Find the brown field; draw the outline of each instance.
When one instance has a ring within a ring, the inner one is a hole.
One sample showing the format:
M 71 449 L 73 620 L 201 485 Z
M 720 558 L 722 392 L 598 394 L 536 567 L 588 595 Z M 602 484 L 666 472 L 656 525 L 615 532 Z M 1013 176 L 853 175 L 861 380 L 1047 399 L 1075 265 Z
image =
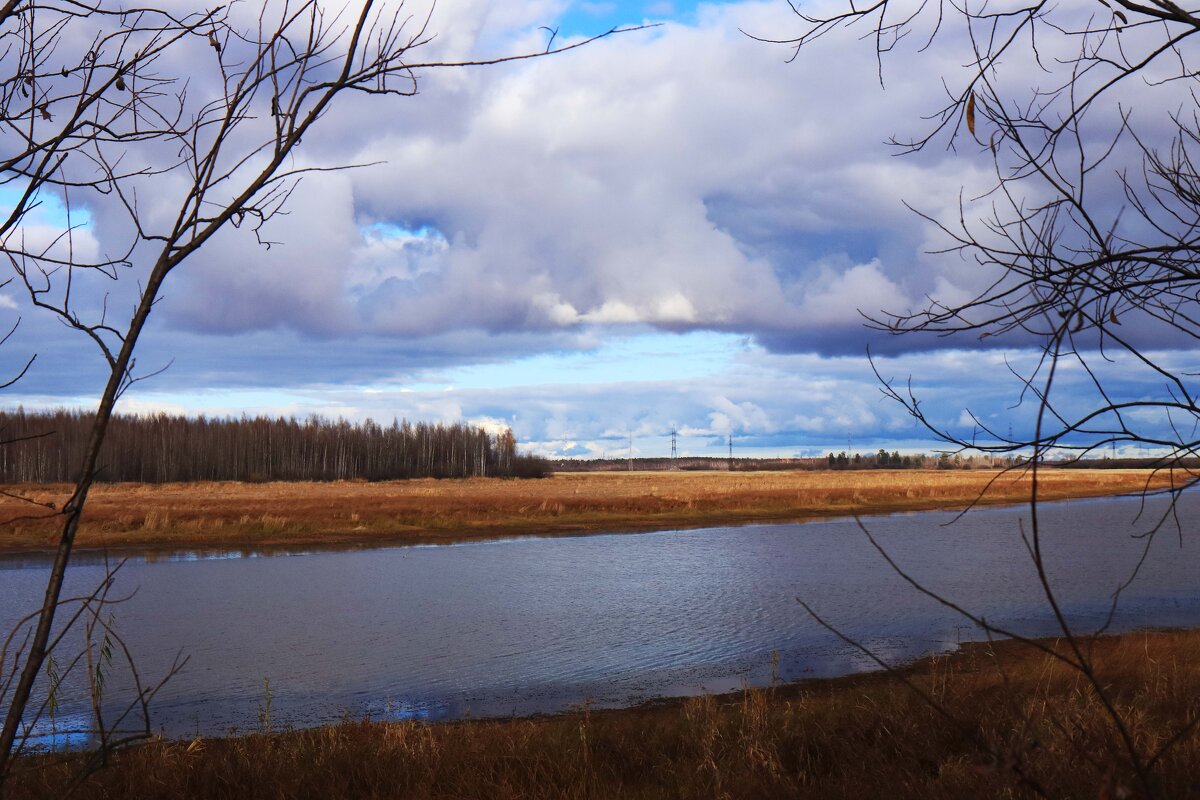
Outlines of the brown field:
M 113 763 L 80 785 L 72 798 L 210 799 L 305 798 L 575 798 L 579 800 L 618 798 L 825 798 L 1022 798 L 1036 795 L 1016 779 L 1017 770 L 1033 779 L 1047 798 L 1147 797 L 1131 771 L 1100 701 L 1079 675 L 1052 658 L 1012 642 L 967 645 L 953 655 L 928 658 L 904 670 L 910 681 L 948 713 L 949 719 L 892 676 L 873 674 L 656 703 L 620 711 L 586 710 L 554 717 L 436 724 L 354 721 L 323 728 L 221 739 L 150 743 L 118 754 Z M 1156 632 L 1094 640 L 1092 644 L 1098 674 L 1144 757 L 1153 754 L 1200 713 L 1200 632 Z M 1194 733 L 1172 745 L 1153 768 L 1151 789 L 1157 798 L 1200 796 L 1200 742 Z M 13 776 L 13 798 L 59 798 L 79 763 L 68 756 L 38 756 L 18 761 Z
M 77 542 L 80 548 L 145 549 L 273 549 L 438 543 L 511 535 L 564 535 L 608 531 L 636 531 L 757 522 L 802 520 L 826 516 L 962 507 L 971 502 L 1010 503 L 1028 500 L 1029 476 L 1013 471 L 877 471 L 765 472 L 637 472 L 560 474 L 541 480 L 468 479 L 380 482 L 286 483 L 99 484 L 91 492 Z M 1048 470 L 1041 473 L 1041 497 L 1051 499 L 1117 494 L 1170 485 L 1171 475 L 1140 470 Z M 54 513 L 10 496 L 0 497 L 0 520 L 16 519 L 0 530 L 0 551 L 38 551 L 53 546 L 58 523 Z M 5 492 L 61 508 L 70 491 L 66 485 L 34 486 L 4 486 Z

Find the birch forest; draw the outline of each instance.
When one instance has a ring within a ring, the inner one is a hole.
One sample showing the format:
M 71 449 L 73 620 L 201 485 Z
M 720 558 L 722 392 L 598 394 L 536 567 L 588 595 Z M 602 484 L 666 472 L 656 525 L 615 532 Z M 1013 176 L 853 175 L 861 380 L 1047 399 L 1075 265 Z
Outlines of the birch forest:
M 507 429 L 497 434 L 465 423 L 443 424 L 396 420 L 386 427 L 370 420 L 358 423 L 313 416 L 306 419 L 253 417 L 211 418 L 156 414 L 143 416 L 116 415 L 111 420 L 102 451 L 98 480 L 111 482 L 276 481 L 390 480 L 410 478 L 539 477 L 547 473 L 547 464 L 539 458 L 518 455 L 514 435 Z M 74 481 L 90 428 L 92 415 L 77 411 L 29 412 L 21 410 L 0 412 L 0 483 L 52 483 Z

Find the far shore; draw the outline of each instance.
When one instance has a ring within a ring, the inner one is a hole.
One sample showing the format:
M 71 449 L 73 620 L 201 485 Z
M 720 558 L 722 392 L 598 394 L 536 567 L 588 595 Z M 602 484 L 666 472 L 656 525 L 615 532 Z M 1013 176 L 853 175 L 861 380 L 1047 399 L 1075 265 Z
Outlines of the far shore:
M 311 483 L 276 483 L 98 484 L 92 489 L 75 546 L 80 550 L 143 551 L 271 551 L 333 548 L 344 549 L 421 544 L 443 544 L 517 536 L 562 536 L 801 521 L 837 517 L 1029 502 L 1031 482 L 1027 470 L 872 470 L 852 471 L 562 473 L 540 480 L 473 479 Z M 44 553 L 54 548 L 61 516 L 49 508 L 61 509 L 71 490 L 68 484 L 5 486 L 0 501 L 0 553 Z M 1173 485 L 1168 471 L 1051 469 L 1039 472 L 1039 497 L 1046 501 L 1154 491 Z

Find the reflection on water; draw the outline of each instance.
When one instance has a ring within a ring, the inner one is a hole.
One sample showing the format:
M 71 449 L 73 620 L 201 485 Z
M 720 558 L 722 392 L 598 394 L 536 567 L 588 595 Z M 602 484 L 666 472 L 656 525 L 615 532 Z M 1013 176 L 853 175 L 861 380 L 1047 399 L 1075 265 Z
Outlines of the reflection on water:
M 131 559 L 117 575 L 115 592 L 135 594 L 113 613 L 145 678 L 163 675 L 180 651 L 190 658 L 185 669 L 162 689 L 154 704 L 156 724 L 173 737 L 258 728 L 268 679 L 273 726 L 318 724 L 344 718 L 435 719 L 558 711 L 585 701 L 598 707 L 769 682 L 775 650 L 780 679 L 833 675 L 876 668 L 873 662 L 816 623 L 795 602 L 800 597 L 825 619 L 890 662 L 902 661 L 981 635 L 944 607 L 915 591 L 883 561 L 851 519 L 815 523 L 314 553 L 268 558 L 187 553 L 170 558 Z M 871 531 L 905 571 L 993 623 L 1038 636 L 1056 632 L 1018 530 L 1026 508 L 977 510 L 951 526 L 949 513 L 921 513 L 869 519 Z M 1118 587 L 1147 543 L 1131 536 L 1151 525 L 1136 499 L 1107 499 L 1043 505 L 1047 568 L 1071 624 L 1090 629 L 1103 623 Z M 1155 537 L 1138 580 L 1121 595 L 1113 628 L 1200 625 L 1200 570 L 1195 543 L 1171 530 Z M 41 598 L 45 560 L 0 559 L 0 630 L 6 630 Z M 103 563 L 79 563 L 71 573 L 69 592 L 90 591 L 103 575 Z M 106 690 L 111 705 L 122 699 L 128 683 L 114 674 Z M 1193 520 L 1200 507 L 1190 495 L 1183 501 L 1182 519 Z M 63 714 L 82 711 L 63 700 Z
M 87 748 L 92 742 L 93 738 L 90 731 L 94 726 L 90 716 L 85 713 L 78 713 L 65 718 L 57 717 L 37 726 L 24 738 L 24 746 L 29 749 L 58 752 Z

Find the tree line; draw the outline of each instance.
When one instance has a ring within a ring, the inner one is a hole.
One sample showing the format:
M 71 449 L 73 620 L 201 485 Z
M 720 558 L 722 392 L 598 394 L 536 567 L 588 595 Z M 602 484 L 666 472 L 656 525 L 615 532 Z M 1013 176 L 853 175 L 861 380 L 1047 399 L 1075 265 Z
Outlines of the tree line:
M 881 448 L 877 453 L 858 453 L 848 454 L 844 451 L 837 453 L 829 452 L 823 461 L 823 465 L 830 469 L 856 470 L 863 469 L 974 469 L 1012 466 L 1020 461 L 1020 456 L 1011 456 L 1002 458 L 989 455 L 971 455 L 965 456 L 944 452 L 936 456 L 931 456 L 924 454 L 902 455 L 897 451 L 889 452 Z
M 435 478 L 462 478 L 479 476 L 539 477 L 549 473 L 548 464 L 539 458 L 519 454 L 511 429 L 493 434 L 475 425 L 397 421 L 386 427 L 369 419 L 360 424 L 314 416 L 305 419 L 256 417 L 227 418 L 185 417 L 162 413 L 149 415 L 113 415 L 101 452 L 97 480 L 113 482 L 268 481 Z M 0 412 L 0 483 L 46 483 L 74 481 L 86 446 L 94 415 L 80 411 L 29 412 L 20 409 Z

